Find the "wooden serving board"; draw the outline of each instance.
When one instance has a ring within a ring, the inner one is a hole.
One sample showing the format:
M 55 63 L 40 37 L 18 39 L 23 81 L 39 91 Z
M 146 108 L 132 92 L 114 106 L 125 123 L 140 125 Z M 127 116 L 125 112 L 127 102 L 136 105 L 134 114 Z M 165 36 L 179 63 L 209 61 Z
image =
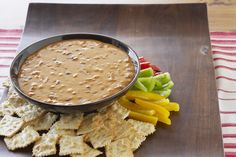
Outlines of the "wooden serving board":
M 181 106 L 180 113 L 171 115 L 172 122 L 171 126 L 158 125 L 155 133 L 149 137 L 135 153 L 135 157 L 224 157 L 221 130 L 217 96 L 214 71 L 210 47 L 209 33 L 207 15 L 207 9 L 205 4 L 164 5 L 102 5 L 48 4 L 32 3 L 29 7 L 26 23 L 22 40 L 21 39 L 20 50 L 35 41 L 53 35 L 65 33 L 80 32 L 98 33 L 107 35 L 118 38 L 132 47 L 140 56 L 142 55 L 154 64 L 159 65 L 163 71 L 170 72 L 175 84 L 170 100 L 179 102 Z M 6 157 L 11 156 L 22 157 L 31 155 L 30 148 L 12 153 L 7 150 L 1 139 L 0 148 L 0 155 Z

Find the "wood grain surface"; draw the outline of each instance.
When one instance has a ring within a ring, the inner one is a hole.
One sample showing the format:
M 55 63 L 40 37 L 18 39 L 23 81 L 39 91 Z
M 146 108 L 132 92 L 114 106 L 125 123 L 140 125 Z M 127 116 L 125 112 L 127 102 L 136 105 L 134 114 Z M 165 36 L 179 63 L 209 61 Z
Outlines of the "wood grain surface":
M 152 3 L 159 4 L 171 4 L 190 3 L 206 3 L 207 5 L 208 12 L 209 24 L 210 31 L 236 31 L 236 0 L 153 0 Z
M 143 55 L 151 62 L 160 66 L 163 71 L 170 71 L 175 85 L 170 99 L 179 102 L 181 106 L 180 114 L 171 114 L 172 126 L 158 125 L 155 133 L 149 137 L 135 153 L 135 157 L 223 157 L 223 151 L 219 113 L 213 65 L 211 57 L 206 5 L 202 4 L 168 5 L 66 5 L 44 4 L 30 4 L 28 14 L 22 41 L 19 49 L 21 49 L 33 42 L 51 35 L 74 32 L 83 32 L 98 33 L 116 37 L 131 46 L 140 56 Z M 8 152 L 1 139 L 0 148 L 0 154 L 7 157 L 14 156 L 18 157 L 25 156 L 30 156 L 30 151 L 17 151 L 13 153 Z

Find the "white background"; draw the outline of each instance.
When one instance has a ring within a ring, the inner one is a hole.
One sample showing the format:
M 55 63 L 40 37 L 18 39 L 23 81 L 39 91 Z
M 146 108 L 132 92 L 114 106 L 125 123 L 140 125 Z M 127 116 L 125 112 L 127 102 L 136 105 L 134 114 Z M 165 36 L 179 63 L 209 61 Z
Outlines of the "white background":
M 110 3 L 117 4 L 123 4 L 121 3 L 128 4 L 126 3 L 135 4 L 144 4 L 144 3 L 148 4 L 152 4 L 159 3 L 157 4 L 165 3 L 169 3 L 168 0 L 0 0 L 0 28 L 22 28 L 24 25 L 28 7 L 28 4 L 31 2 L 35 2 L 54 3 L 75 3 L 80 4 L 78 3 L 98 4 L 102 4 L 100 3 L 106 4 Z

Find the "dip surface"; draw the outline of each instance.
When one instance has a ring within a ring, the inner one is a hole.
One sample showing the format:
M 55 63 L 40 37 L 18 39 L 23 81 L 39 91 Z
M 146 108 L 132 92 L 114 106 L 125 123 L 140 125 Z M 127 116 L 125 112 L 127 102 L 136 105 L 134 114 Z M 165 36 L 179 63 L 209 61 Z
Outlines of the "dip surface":
M 18 82 L 22 91 L 34 99 L 43 102 L 67 105 L 82 104 L 101 100 L 114 94 L 121 90 L 129 84 L 133 78 L 135 73 L 133 64 L 127 53 L 113 45 L 94 40 L 86 40 L 75 39 L 71 40 L 66 40 L 54 43 L 43 48 L 29 56 L 22 65 L 18 77 Z

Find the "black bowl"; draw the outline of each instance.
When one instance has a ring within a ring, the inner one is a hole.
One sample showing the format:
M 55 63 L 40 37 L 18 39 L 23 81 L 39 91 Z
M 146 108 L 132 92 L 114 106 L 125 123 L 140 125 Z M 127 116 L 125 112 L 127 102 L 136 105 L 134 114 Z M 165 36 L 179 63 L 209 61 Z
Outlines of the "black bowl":
M 10 70 L 10 78 L 13 85 L 18 94 L 25 99 L 33 104 L 37 105 L 47 110 L 55 112 L 65 113 L 69 113 L 79 111 L 86 112 L 90 112 L 108 105 L 113 101 L 123 95 L 133 86 L 137 79 L 140 69 L 139 61 L 137 56 L 134 50 L 132 50 L 129 46 L 118 40 L 111 37 L 106 36 L 97 34 L 64 34 L 56 36 L 55 36 L 44 39 L 32 44 L 23 50 L 16 56 L 11 65 Z M 92 39 L 111 44 L 125 51 L 131 59 L 135 68 L 135 75 L 131 82 L 124 88 L 120 91 L 116 93 L 111 96 L 95 102 L 77 105 L 58 105 L 44 102 L 36 100 L 30 97 L 21 90 L 19 86 L 17 78 L 18 78 L 18 74 L 22 64 L 28 56 L 34 53 L 40 49 L 48 45 L 59 41 L 66 40 L 68 39 Z

